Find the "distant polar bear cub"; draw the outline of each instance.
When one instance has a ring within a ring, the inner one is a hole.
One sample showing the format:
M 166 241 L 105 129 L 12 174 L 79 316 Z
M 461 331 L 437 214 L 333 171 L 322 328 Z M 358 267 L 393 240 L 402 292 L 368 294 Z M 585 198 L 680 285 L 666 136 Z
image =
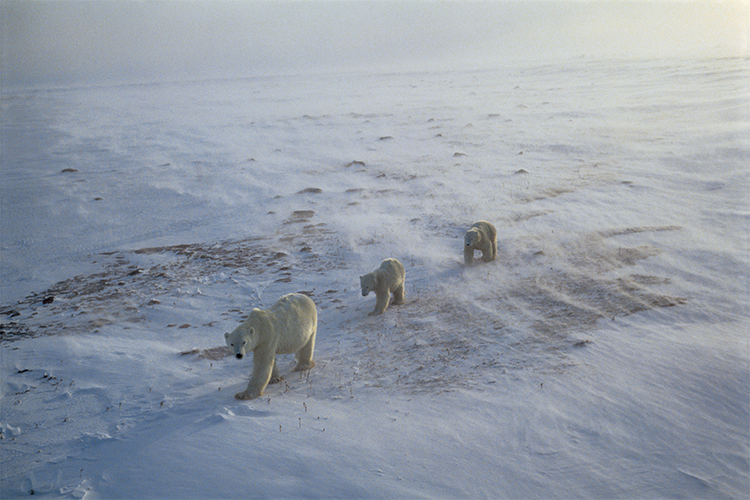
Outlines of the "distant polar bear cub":
M 490 223 L 486 221 L 478 221 L 472 225 L 470 229 L 465 234 L 464 241 L 465 245 L 464 250 L 464 259 L 467 266 L 472 264 L 474 260 L 474 251 L 479 249 L 482 253 L 482 257 L 483 261 L 488 262 L 493 261 L 496 257 L 497 252 L 496 231 L 495 227 Z
M 253 352 L 253 368 L 250 380 L 245 391 L 235 394 L 236 399 L 253 399 L 261 396 L 268 383 L 275 383 L 281 380 L 276 362 L 276 354 L 284 354 L 295 353 L 297 364 L 293 371 L 303 371 L 311 369 L 315 364 L 312 360 L 317 328 L 317 313 L 315 303 L 304 294 L 293 293 L 281 297 L 269 310 L 253 309 L 246 320 L 231 333 L 225 333 L 226 344 L 237 359 L 241 359 L 248 353 Z
M 403 264 L 396 259 L 390 258 L 383 261 L 378 269 L 372 272 L 360 277 L 361 290 L 363 296 L 367 296 L 371 292 L 375 292 L 376 298 L 376 305 L 374 310 L 367 314 L 371 316 L 382 314 L 385 311 L 389 304 L 391 292 L 393 295 L 393 305 L 403 303 L 405 294 L 405 270 Z

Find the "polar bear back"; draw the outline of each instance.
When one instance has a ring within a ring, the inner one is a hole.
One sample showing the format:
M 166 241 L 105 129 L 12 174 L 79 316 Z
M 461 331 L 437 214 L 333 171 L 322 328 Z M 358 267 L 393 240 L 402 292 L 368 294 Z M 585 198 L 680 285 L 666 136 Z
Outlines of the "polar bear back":
M 402 263 L 398 260 L 394 258 L 388 258 L 383 261 L 378 269 L 376 269 L 374 273 L 378 276 L 378 282 L 380 286 L 391 290 L 395 289 L 404 282 L 405 276 L 405 269 Z
M 276 347 L 276 352 L 282 354 L 295 353 L 305 345 L 315 333 L 317 328 L 317 311 L 314 302 L 305 294 L 293 293 L 281 297 L 268 311 L 271 316 L 271 320 L 274 325 L 273 329 L 278 335 L 278 343 Z
M 496 229 L 493 224 L 487 221 L 483 220 L 473 223 L 470 229 L 475 231 L 481 235 L 480 239 L 485 239 L 488 241 L 496 241 L 497 233 Z M 469 243 L 467 240 L 467 244 Z M 472 231 L 468 232 L 471 233 Z

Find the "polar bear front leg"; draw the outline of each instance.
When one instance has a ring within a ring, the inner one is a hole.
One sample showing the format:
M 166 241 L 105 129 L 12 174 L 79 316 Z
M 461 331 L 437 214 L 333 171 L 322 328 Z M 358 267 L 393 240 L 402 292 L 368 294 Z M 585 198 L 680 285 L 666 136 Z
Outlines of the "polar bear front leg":
M 464 251 L 464 258 L 465 264 L 466 266 L 470 266 L 473 262 L 474 258 L 474 248 L 471 246 L 465 246 Z
M 382 314 L 386 309 L 389 303 L 390 299 L 390 290 L 376 290 L 376 304 L 375 309 L 367 315 L 374 316 Z
M 259 348 L 254 351 L 253 358 L 253 368 L 251 377 L 245 391 L 236 394 L 235 398 L 242 400 L 249 400 L 257 398 L 263 395 L 264 390 L 268 384 L 273 372 L 275 364 L 275 353 L 267 348 Z
M 272 372 L 270 379 L 268 383 L 273 384 L 281 382 L 283 378 L 284 377 L 280 376 L 276 360 L 276 358 L 274 355 L 274 360 Z
M 235 398 L 239 400 L 250 400 L 255 399 L 262 396 L 262 391 L 258 392 L 255 388 L 251 388 L 251 384 L 248 384 L 248 389 L 247 387 L 245 391 L 235 394 Z

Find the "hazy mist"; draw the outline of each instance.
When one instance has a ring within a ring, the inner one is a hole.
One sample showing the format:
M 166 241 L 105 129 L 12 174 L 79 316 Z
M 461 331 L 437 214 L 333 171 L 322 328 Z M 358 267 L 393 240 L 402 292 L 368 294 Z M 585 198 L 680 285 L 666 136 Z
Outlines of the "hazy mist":
M 440 69 L 490 67 L 516 60 L 542 61 L 572 57 L 612 58 L 700 55 L 723 56 L 748 55 L 750 1 L 653 2 L 513 1 L 499 2 L 410 0 L 328 1 L 132 0 L 59 0 L 55 1 L 5 0 L 0 5 L 2 40 L 2 84 L 9 85 L 79 83 L 98 81 L 154 81 L 330 71 Z

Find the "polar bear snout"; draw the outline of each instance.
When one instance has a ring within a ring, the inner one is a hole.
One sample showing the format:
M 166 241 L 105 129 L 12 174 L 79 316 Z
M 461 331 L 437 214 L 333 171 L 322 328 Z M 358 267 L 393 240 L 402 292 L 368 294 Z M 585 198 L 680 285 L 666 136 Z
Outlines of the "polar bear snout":
M 237 353 L 236 356 L 237 359 L 243 359 L 243 354 L 241 353 Z

